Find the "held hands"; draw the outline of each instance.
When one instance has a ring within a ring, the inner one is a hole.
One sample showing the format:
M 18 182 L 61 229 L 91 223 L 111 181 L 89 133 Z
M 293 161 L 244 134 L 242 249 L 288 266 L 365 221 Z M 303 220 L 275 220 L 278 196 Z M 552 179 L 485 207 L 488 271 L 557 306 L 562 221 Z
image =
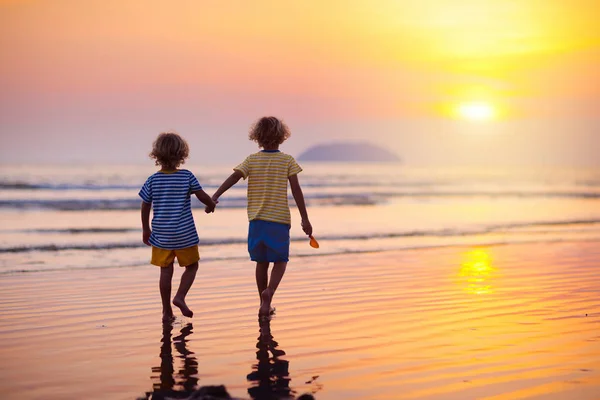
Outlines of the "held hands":
M 301 223 L 302 228 L 305 233 L 309 236 L 311 236 L 313 231 L 312 225 L 308 219 L 303 219 Z
M 143 232 L 143 243 L 147 245 L 147 246 L 151 246 L 149 239 L 151 235 L 151 230 L 149 229 L 144 229 Z
M 213 213 L 216 207 L 216 206 L 219 202 L 218 200 L 213 197 L 212 199 L 213 201 L 213 205 L 211 206 L 207 205 L 205 208 L 205 213 L 210 214 L 208 213 Z

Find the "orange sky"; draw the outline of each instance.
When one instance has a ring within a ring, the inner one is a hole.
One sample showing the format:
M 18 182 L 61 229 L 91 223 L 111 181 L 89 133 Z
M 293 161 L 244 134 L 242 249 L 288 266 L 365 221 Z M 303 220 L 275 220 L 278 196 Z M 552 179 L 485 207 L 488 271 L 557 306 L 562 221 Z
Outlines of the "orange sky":
M 564 138 L 574 135 L 581 148 L 571 147 L 572 158 L 587 158 L 590 145 L 598 143 L 600 87 L 600 37 L 594 1 L 489 0 L 351 1 L 228 1 L 74 0 L 34 1 L 0 1 L 0 88 L 0 124 L 4 160 L 26 141 L 36 140 L 45 150 L 47 146 L 70 147 L 87 160 L 86 146 L 94 142 L 96 153 L 111 150 L 107 142 L 119 140 L 123 144 L 116 160 L 143 160 L 152 137 L 162 129 L 175 128 L 198 144 L 210 141 L 220 151 L 231 150 L 214 138 L 239 137 L 239 146 L 233 145 L 234 158 L 254 147 L 244 141 L 244 131 L 253 119 L 267 113 L 282 116 L 296 133 L 290 148 L 296 152 L 321 139 L 363 138 L 365 129 L 378 128 L 367 137 L 379 143 L 388 143 L 400 153 L 416 151 L 415 161 L 439 158 L 433 149 L 440 138 L 429 133 L 442 127 L 456 136 L 446 142 L 461 150 L 478 130 L 488 138 L 485 146 L 540 146 L 549 127 L 574 121 L 578 129 L 549 133 L 547 155 L 562 161 L 555 152 L 564 147 Z M 489 102 L 502 113 L 497 120 L 476 126 L 466 121 L 452 121 L 447 110 L 471 99 Z M 526 134 L 522 143 L 499 130 Z M 54 160 L 41 150 L 38 157 Z

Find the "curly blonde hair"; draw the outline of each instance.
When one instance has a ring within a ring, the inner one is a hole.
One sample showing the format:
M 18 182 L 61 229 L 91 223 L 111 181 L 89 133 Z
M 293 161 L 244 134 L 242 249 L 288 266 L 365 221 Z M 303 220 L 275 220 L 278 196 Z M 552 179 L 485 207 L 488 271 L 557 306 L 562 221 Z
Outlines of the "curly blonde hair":
M 263 117 L 258 120 L 250 127 L 249 134 L 249 140 L 256 141 L 261 148 L 271 148 L 276 147 L 282 143 L 292 135 L 287 125 L 282 121 L 275 117 L 269 116 L 271 117 Z
M 180 135 L 175 132 L 171 131 L 160 133 L 157 138 L 153 143 L 153 147 L 151 153 L 149 154 L 150 158 L 155 159 L 155 165 L 159 165 L 165 169 L 175 169 L 185 162 L 185 160 L 189 155 L 189 147 L 187 143 Z

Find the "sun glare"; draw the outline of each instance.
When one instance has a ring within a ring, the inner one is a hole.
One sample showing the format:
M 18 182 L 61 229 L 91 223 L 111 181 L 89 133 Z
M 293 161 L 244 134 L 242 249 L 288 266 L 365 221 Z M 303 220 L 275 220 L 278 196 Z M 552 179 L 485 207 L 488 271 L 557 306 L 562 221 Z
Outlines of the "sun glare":
M 457 110 L 457 114 L 462 118 L 471 121 L 488 121 L 493 119 L 496 115 L 496 110 L 491 104 L 483 102 L 469 102 L 458 105 Z
M 488 294 L 493 292 L 491 281 L 495 274 L 495 269 L 492 264 L 491 256 L 485 249 L 474 249 L 464 254 L 464 259 L 459 273 L 462 283 L 466 285 L 465 289 L 468 293 L 480 295 L 484 294 Z

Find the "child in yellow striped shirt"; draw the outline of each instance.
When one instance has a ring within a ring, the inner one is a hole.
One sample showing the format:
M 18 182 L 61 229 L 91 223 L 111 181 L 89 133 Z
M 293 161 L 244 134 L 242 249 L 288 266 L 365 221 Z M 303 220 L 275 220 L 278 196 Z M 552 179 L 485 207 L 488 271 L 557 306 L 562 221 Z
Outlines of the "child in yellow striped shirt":
M 283 122 L 274 117 L 262 117 L 250 128 L 249 139 L 257 142 L 262 150 L 247 157 L 222 184 L 212 197 L 213 201 L 218 202 L 219 197 L 242 178 L 248 179 L 248 205 L 247 209 L 249 222 L 248 249 L 252 261 L 256 261 L 256 281 L 261 303 L 258 315 L 268 315 L 272 312 L 271 303 L 274 294 L 285 272 L 289 260 L 290 230 L 290 212 L 288 202 L 288 181 L 302 220 L 302 229 L 308 235 L 312 235 L 312 227 L 308 217 L 303 194 L 297 176 L 302 170 L 293 157 L 280 151 L 279 147 L 290 135 L 290 130 Z M 274 263 L 270 278 L 268 276 L 269 263 Z

